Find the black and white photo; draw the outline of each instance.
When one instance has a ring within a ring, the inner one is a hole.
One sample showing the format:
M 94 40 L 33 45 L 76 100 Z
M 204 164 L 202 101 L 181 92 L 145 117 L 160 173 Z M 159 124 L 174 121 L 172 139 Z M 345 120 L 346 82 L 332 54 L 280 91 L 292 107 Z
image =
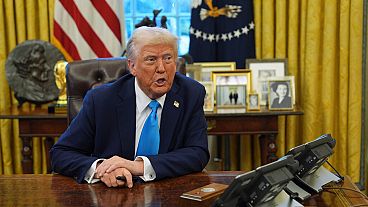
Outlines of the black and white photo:
M 293 109 L 293 99 L 292 94 L 291 81 L 283 80 L 280 81 L 276 80 L 274 81 L 269 81 L 269 101 L 270 105 L 269 106 L 269 110 L 284 110 Z
M 248 95 L 248 100 L 247 109 L 250 111 L 255 111 L 260 110 L 259 94 L 257 93 L 252 93 Z
M 287 59 L 247 59 L 246 62 L 246 68 L 251 70 L 252 72 L 252 90 L 253 90 L 260 94 L 260 105 L 268 105 L 268 80 L 273 77 L 282 77 L 286 75 L 287 73 Z

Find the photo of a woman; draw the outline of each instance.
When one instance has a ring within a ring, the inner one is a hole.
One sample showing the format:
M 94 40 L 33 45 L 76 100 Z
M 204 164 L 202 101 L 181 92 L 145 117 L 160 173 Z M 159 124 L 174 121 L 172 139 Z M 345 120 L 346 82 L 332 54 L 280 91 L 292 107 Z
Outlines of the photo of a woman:
M 269 110 L 274 109 L 292 109 L 292 99 L 290 89 L 290 82 L 286 81 L 270 81 L 270 87 L 275 95 L 271 96 L 270 97 L 270 98 L 275 97 L 269 102 L 272 103 Z

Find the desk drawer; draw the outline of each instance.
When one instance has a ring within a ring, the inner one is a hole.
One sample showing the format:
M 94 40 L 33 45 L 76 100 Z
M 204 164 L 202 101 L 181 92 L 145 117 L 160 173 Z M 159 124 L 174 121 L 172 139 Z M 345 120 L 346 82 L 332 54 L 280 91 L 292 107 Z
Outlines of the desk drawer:
M 237 134 L 274 134 L 278 133 L 278 116 L 260 116 L 262 117 L 252 116 L 246 117 L 242 117 L 207 117 L 208 134 L 213 135 Z
M 52 118 L 48 119 L 19 119 L 19 128 L 20 132 L 19 136 L 28 136 L 33 137 L 42 136 L 55 137 L 59 136 L 64 132 L 67 127 L 67 119 L 59 119 Z

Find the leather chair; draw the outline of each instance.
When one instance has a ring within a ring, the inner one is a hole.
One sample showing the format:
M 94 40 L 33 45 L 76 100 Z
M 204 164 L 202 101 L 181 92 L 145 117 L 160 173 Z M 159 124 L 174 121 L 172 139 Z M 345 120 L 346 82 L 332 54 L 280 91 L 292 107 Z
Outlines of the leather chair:
M 126 58 L 118 57 L 120 58 L 102 58 L 89 60 L 75 61 L 68 64 L 66 70 L 67 99 L 67 106 L 68 110 L 67 114 L 68 120 L 68 124 L 72 121 L 79 111 L 82 105 L 83 99 L 88 90 L 102 84 L 114 81 L 120 77 L 124 75 L 129 73 L 129 71 Z M 178 58 L 177 63 L 177 71 L 185 75 L 186 74 L 185 61 L 183 58 Z

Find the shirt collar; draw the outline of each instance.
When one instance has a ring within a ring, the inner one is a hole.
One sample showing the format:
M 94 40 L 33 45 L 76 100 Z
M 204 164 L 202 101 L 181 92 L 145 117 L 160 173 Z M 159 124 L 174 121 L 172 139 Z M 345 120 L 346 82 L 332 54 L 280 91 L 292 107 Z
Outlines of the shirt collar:
M 136 102 L 137 108 L 139 113 L 141 113 L 148 105 L 152 100 L 142 91 L 137 82 L 137 80 L 135 77 L 135 86 Z M 166 96 L 166 94 L 164 94 L 164 95 L 157 99 L 156 99 L 159 103 L 160 104 L 161 108 L 163 108 Z

